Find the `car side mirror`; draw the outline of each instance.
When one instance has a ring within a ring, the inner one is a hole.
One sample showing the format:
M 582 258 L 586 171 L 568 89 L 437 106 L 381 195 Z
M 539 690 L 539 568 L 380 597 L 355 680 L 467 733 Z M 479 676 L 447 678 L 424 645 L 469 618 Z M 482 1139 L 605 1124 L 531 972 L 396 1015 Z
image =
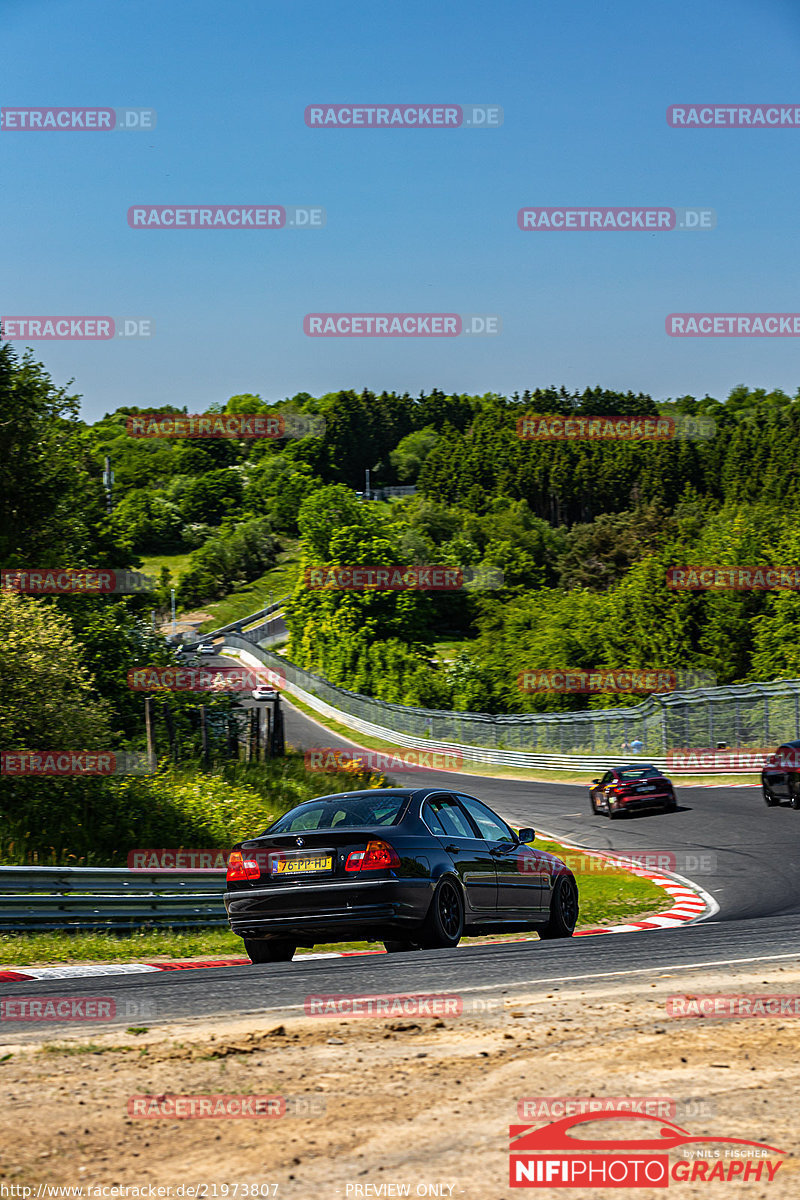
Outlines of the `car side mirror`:
M 592 782 L 591 783 L 595 785 L 599 784 L 600 781 L 598 779 L 594 779 L 590 781 Z
M 535 830 L 531 828 L 521 828 L 518 833 L 518 839 L 520 843 L 527 843 L 535 841 Z

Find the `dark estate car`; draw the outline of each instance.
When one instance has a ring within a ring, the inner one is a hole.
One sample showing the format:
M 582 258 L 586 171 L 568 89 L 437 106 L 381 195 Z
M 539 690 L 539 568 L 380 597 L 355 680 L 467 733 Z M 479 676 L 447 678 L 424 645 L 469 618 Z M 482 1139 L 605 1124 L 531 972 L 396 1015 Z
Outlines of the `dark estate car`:
M 800 739 L 782 744 L 767 760 L 761 772 L 763 798 L 768 806 L 775 806 L 787 798 L 793 808 L 800 809 Z
M 265 833 L 238 844 L 229 857 L 225 903 L 232 931 L 242 937 L 252 962 L 289 961 L 299 945 L 309 947 L 322 942 L 353 940 L 383 941 L 388 952 L 456 946 L 464 934 L 536 930 L 542 938 L 571 937 L 578 918 L 578 892 L 573 874 L 558 858 L 527 844 L 535 838 L 532 828 L 515 832 L 489 808 L 475 797 L 428 787 L 415 789 L 385 788 L 325 796 L 305 802 L 279 818 Z
M 596 814 L 604 813 L 611 819 L 618 818 L 630 812 L 651 808 L 660 808 L 667 811 L 676 810 L 677 803 L 672 782 L 652 765 L 638 763 L 610 769 L 598 780 L 593 780 L 590 790 L 591 811 Z

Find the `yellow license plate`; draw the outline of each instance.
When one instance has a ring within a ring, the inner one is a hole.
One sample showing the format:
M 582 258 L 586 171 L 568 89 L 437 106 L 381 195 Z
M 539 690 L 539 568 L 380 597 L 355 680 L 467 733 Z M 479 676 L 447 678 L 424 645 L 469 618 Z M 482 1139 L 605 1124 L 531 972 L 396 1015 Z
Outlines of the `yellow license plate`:
M 332 866 L 332 857 L 323 855 L 314 856 L 282 859 L 277 860 L 276 873 L 299 873 L 316 872 L 330 870 Z

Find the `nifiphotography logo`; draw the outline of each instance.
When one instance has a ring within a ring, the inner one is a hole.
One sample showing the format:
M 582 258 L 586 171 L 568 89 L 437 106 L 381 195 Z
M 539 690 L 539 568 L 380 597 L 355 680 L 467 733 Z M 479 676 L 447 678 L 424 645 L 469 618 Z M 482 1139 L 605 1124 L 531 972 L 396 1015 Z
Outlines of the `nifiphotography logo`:
M 528 1125 L 509 1126 L 510 1186 L 547 1188 L 570 1187 L 668 1187 L 671 1181 L 682 1183 L 745 1182 L 773 1182 L 781 1165 L 784 1151 L 761 1142 L 718 1136 L 695 1136 L 670 1120 L 621 1109 L 609 1112 L 569 1116 L 538 1128 Z M 651 1136 L 625 1138 L 626 1126 L 621 1124 L 618 1137 L 584 1137 L 572 1132 L 575 1126 L 609 1121 L 649 1123 Z M 680 1156 L 672 1165 L 668 1154 L 673 1151 Z

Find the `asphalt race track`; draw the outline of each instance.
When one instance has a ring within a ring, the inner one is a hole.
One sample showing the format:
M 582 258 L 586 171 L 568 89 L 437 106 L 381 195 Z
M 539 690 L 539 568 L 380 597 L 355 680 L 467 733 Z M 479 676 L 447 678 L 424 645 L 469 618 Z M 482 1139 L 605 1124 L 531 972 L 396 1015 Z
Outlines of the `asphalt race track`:
M 686 966 L 788 961 L 800 955 L 797 915 L 800 911 L 800 813 L 787 807 L 766 808 L 756 787 L 678 787 L 679 810 L 669 814 L 644 814 L 616 822 L 590 813 L 586 786 L 488 779 L 464 774 L 416 772 L 396 776 L 396 782 L 411 786 L 429 783 L 465 790 L 485 799 L 512 823 L 536 828 L 591 849 L 668 851 L 695 856 L 705 870 L 685 873 L 716 900 L 720 911 L 711 919 L 682 928 L 581 938 L 564 942 L 521 942 L 388 956 L 318 959 L 305 962 L 103 977 L 95 982 L 86 978 L 0 983 L 0 995 L 113 997 L 117 1004 L 117 1025 L 145 1018 L 148 1025 L 214 1015 L 301 1015 L 308 994 L 455 991 L 476 997 L 548 988 L 575 981 L 588 988 L 627 976 L 634 991 L 655 977 Z M 285 704 L 286 742 L 301 748 L 350 745 Z M 49 1022 L 6 1031 L 2 1041 L 39 1040 L 45 1028 L 50 1040 L 71 1028 Z

